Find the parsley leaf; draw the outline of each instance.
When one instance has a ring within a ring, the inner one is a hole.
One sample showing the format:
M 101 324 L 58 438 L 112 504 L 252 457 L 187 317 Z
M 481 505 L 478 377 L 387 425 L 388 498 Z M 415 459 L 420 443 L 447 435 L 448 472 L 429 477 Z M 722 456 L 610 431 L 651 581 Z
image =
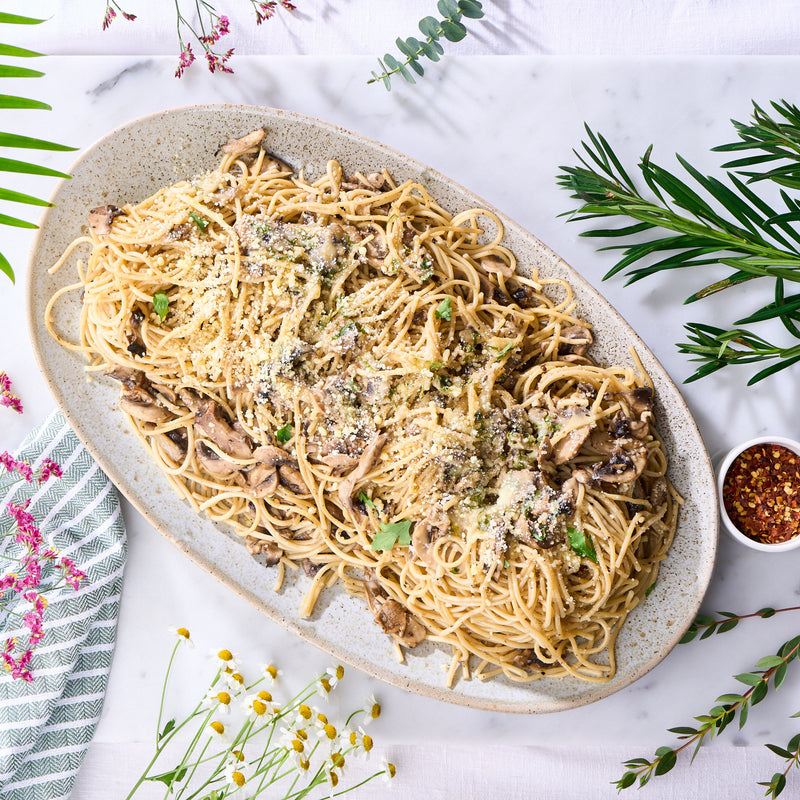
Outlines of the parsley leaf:
M 450 297 L 446 297 L 438 306 L 435 311 L 435 317 L 439 319 L 443 319 L 447 321 L 451 321 L 452 306 Z
M 359 501 L 363 503 L 374 510 L 376 510 L 376 507 L 373 501 L 372 501 L 363 491 L 359 493 Z
M 595 549 L 591 539 L 586 533 L 568 525 L 567 530 L 568 540 L 571 548 L 579 555 L 589 559 L 596 563 L 598 561 Z
M 648 597 L 654 589 L 656 585 L 656 581 L 653 582 L 653 583 L 649 585 L 645 591 L 645 597 Z
M 166 293 L 162 290 L 155 292 L 152 300 L 154 311 L 158 315 L 161 322 L 163 322 L 167 315 L 169 306 L 169 299 Z
M 350 320 L 336 333 L 330 338 L 334 339 L 334 340 L 339 338 L 345 334 L 348 330 L 356 326 L 356 324 L 354 321 Z
M 408 546 L 411 542 L 411 537 L 410 533 L 413 523 L 409 520 L 402 520 L 392 523 L 381 523 L 379 526 L 379 531 L 373 539 L 371 546 L 371 550 L 380 552 L 392 549 L 396 544 L 400 546 Z
M 292 437 L 292 424 L 287 424 L 275 432 L 276 437 L 279 442 L 284 443 L 288 442 Z
M 502 360 L 509 352 L 517 346 L 515 342 L 511 342 L 502 349 L 497 355 L 495 360 L 498 361 Z
M 190 217 L 200 230 L 202 235 L 206 235 L 206 229 L 209 225 L 209 221 L 201 217 L 192 210 L 188 212 Z

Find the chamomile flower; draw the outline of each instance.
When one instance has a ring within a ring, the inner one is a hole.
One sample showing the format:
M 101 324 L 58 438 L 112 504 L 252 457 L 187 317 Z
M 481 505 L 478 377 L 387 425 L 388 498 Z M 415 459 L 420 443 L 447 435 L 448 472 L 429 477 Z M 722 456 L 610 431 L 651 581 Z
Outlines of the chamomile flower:
M 222 672 L 222 678 L 227 687 L 233 694 L 238 695 L 242 694 L 246 689 L 245 681 L 243 675 L 235 669 L 231 669 L 230 671 L 226 670 Z
M 178 627 L 170 626 L 167 630 L 177 638 L 180 642 L 185 642 L 190 648 L 194 648 L 195 646 L 188 629 L 184 627 Z
M 396 768 L 394 764 L 388 761 L 384 758 L 382 762 L 383 771 L 381 776 L 387 784 L 391 783 L 392 779 L 394 779 L 396 775 Z
M 247 716 L 252 716 L 268 718 L 272 716 L 274 712 L 274 706 L 272 702 L 272 696 L 267 690 L 263 690 L 255 694 L 246 696 L 242 704 L 242 708 Z
M 201 708 L 209 708 L 224 714 L 230 714 L 230 704 L 232 699 L 230 693 L 224 690 L 220 691 L 215 691 L 216 687 L 213 687 L 207 694 L 201 702 Z
M 284 672 L 280 669 L 276 668 L 271 662 L 267 664 L 263 664 L 261 668 L 262 673 L 273 686 Z
M 338 664 L 337 666 L 326 670 L 326 675 L 332 690 L 344 676 L 344 667 Z
M 366 725 L 370 723 L 374 720 L 380 717 L 381 712 L 381 708 L 380 704 L 375 697 L 374 694 L 370 694 L 363 709 L 364 715 L 363 723 Z
M 332 684 L 330 676 L 327 673 L 316 681 L 316 693 L 328 703 L 330 699 L 329 696 L 335 685 L 335 678 Z
M 227 764 L 225 771 L 225 778 L 228 788 L 226 789 L 225 796 L 229 796 L 245 785 L 246 781 L 245 775 L 242 771 L 241 766 L 237 759 Z
M 218 720 L 214 720 L 208 724 L 207 728 L 213 738 L 221 742 L 227 743 L 228 738 L 224 724 Z
M 239 662 L 239 657 L 227 649 L 220 649 L 222 650 L 210 651 L 210 657 L 225 675 L 235 671 Z

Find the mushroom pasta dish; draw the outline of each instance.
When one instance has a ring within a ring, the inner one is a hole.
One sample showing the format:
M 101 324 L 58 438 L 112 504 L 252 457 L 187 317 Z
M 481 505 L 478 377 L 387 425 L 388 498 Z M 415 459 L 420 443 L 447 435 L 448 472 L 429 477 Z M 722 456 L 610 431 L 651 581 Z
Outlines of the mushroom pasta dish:
M 444 644 L 452 654 L 447 680 L 502 675 L 519 682 L 569 675 L 591 681 L 606 681 L 615 674 L 614 642 L 624 619 L 653 585 L 674 533 L 680 499 L 666 478 L 667 458 L 653 422 L 657 409 L 652 384 L 633 353 L 631 366 L 600 365 L 592 356 L 591 327 L 575 315 L 575 298 L 564 280 L 540 277 L 503 245 L 503 224 L 492 212 L 473 208 L 450 214 L 417 181 L 396 182 L 386 170 L 344 173 L 336 160 L 313 182 L 265 151 L 263 129 L 223 145 L 221 163 L 213 171 L 159 190 L 140 204 L 91 209 L 88 232 L 69 247 L 53 270 L 75 263 L 79 279 L 53 296 L 47 309 L 49 331 L 65 346 L 86 356 L 88 374 L 109 376 L 121 385 L 120 407 L 161 469 L 194 509 L 235 530 L 252 556 L 274 569 L 278 590 L 288 569 L 309 585 L 299 614 L 310 616 L 320 593 L 339 582 L 362 598 L 401 656 L 424 640 Z M 69 291 L 83 292 L 79 334 L 56 331 L 49 319 L 60 296 Z

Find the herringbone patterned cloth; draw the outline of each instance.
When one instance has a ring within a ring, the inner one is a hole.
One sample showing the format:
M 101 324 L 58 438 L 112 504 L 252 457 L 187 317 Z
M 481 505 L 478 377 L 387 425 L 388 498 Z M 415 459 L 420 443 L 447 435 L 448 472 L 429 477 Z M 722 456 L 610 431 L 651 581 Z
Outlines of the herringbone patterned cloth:
M 59 411 L 26 438 L 15 458 L 29 462 L 35 471 L 47 457 L 62 466 L 63 477 L 36 486 L 0 470 L 0 530 L 10 531 L 14 522 L 6 512 L 8 502 L 19 504 L 31 497 L 29 508 L 45 538 L 87 574 L 77 591 L 68 586 L 48 596 L 49 603 L 44 614 L 44 636 L 36 647 L 32 665 L 34 679 L 31 684 L 0 671 L 0 799 L 5 800 L 55 800 L 68 797 L 75 777 L 100 716 L 115 643 L 117 617 L 126 551 L 125 531 L 116 490 L 79 441 Z M 13 636 L 28 637 L 19 616 L 0 616 L 0 644 Z

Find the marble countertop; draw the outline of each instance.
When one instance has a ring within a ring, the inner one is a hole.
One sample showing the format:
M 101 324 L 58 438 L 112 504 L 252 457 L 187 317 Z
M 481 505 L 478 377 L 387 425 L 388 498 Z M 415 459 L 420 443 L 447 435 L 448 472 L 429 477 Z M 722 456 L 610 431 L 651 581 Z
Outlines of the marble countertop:
M 653 143 L 655 159 L 675 169 L 675 150 L 709 171 L 724 160 L 708 148 L 733 139 L 729 118 L 746 119 L 753 100 L 796 99 L 800 60 L 790 57 L 545 57 L 538 55 L 452 55 L 431 70 L 416 88 L 398 84 L 391 93 L 365 83 L 374 62 L 370 56 L 237 56 L 234 75 L 212 76 L 198 68 L 176 81 L 173 55 L 61 55 L 37 61 L 47 77 L 33 82 L 5 81 L 6 93 L 32 95 L 53 105 L 53 112 L 15 112 L 13 132 L 54 139 L 83 149 L 113 127 L 158 109 L 199 102 L 247 103 L 290 109 L 350 128 L 417 158 L 466 186 L 535 233 L 603 293 L 647 343 L 677 383 L 692 371 L 675 347 L 688 321 L 728 324 L 750 303 L 758 287 L 684 306 L 682 299 L 711 278 L 688 273 L 650 279 L 628 288 L 620 278 L 600 283 L 613 258 L 578 235 L 586 228 L 558 217 L 571 203 L 554 179 L 560 164 L 573 164 L 585 121 L 608 138 L 628 165 Z M 395 797 L 427 797 L 502 797 L 526 784 L 532 769 L 553 792 L 539 797 L 617 797 L 609 782 L 621 775 L 620 759 L 645 755 L 674 740 L 665 728 L 686 724 L 713 705 L 716 695 L 735 690 L 733 675 L 747 670 L 796 632 L 796 618 L 790 614 L 743 624 L 731 633 L 676 648 L 658 667 L 629 687 L 594 705 L 546 716 L 520 716 L 465 709 L 408 694 L 350 670 L 339 701 L 343 710 L 375 692 L 386 710 L 374 729 L 379 748 L 404 768 Z M 169 640 L 167 625 L 185 625 L 205 651 L 223 646 L 261 662 L 270 656 L 281 665 L 290 684 L 301 667 L 305 675 L 329 665 L 329 658 L 265 618 L 175 550 L 126 503 L 125 514 L 130 546 L 115 658 L 102 719 L 73 795 L 76 800 L 123 797 L 148 754 Z M 790 680 L 755 709 L 745 730 L 731 730 L 701 755 L 699 764 L 652 782 L 648 797 L 704 797 L 709 786 L 722 796 L 760 797 L 755 781 L 768 779 L 783 763 L 761 746 L 765 741 L 783 745 L 798 729 L 789 715 L 800 708 L 800 683 Z M 744 388 L 749 373 L 740 368 L 681 387 L 713 457 L 743 440 L 763 433 L 798 436 L 796 369 L 751 388 Z M 26 339 L 23 293 L 30 232 L 3 228 L 3 251 L 16 267 L 19 285 L 0 284 L 0 368 L 11 375 L 27 409 L 22 417 L 3 415 L 3 448 L 10 448 L 54 407 Z M 800 551 L 777 556 L 752 552 L 721 534 L 718 559 L 703 610 L 743 612 L 798 604 Z M 53 185 L 43 178 L 25 178 L 18 188 L 46 194 Z M 62 170 L 69 166 L 70 154 L 46 154 L 42 162 Z M 445 759 L 446 769 L 429 761 L 432 749 Z M 356 797 L 380 796 L 368 788 Z

